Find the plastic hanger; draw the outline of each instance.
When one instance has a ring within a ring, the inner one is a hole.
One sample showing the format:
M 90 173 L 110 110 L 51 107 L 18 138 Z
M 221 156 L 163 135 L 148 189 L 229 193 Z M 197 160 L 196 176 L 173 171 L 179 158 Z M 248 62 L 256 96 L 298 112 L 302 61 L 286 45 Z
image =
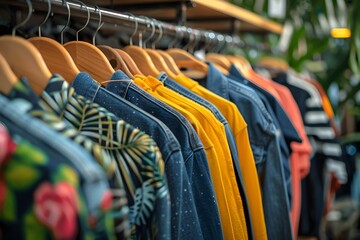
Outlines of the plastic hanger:
M 48 0 L 48 12 L 45 19 L 39 26 L 39 36 L 28 39 L 40 52 L 47 66 L 52 73 L 55 74 L 57 73 L 62 75 L 70 84 L 74 78 L 80 73 L 80 70 L 78 69 L 70 55 L 62 45 L 55 40 L 45 37 L 41 37 L 41 26 L 47 21 L 49 16 L 51 12 L 51 2 L 52 1 Z M 62 28 L 61 34 L 62 36 L 65 29 L 68 25 L 70 21 L 70 8 L 67 2 L 63 0 L 66 4 L 68 13 L 68 17 L 67 22 L 63 29 Z
M 190 70 L 197 70 L 195 73 L 194 71 L 188 72 L 182 72 L 186 75 L 190 77 L 193 77 L 190 75 L 196 74 L 195 78 L 201 78 L 206 76 L 208 67 L 207 64 L 199 60 L 189 53 L 182 49 L 177 48 L 167 49 L 166 51 L 174 60 L 176 64 L 179 68 L 184 68 Z M 189 37 L 191 37 L 191 31 L 189 31 Z
M 148 38 L 144 40 L 143 44 L 142 41 L 142 32 L 139 33 L 139 43 L 140 46 L 137 46 L 132 45 L 124 47 L 123 50 L 130 55 L 130 57 L 134 60 L 136 64 L 139 68 L 142 73 L 156 77 L 160 74 L 160 72 L 156 67 L 148 54 L 144 49 L 139 47 L 143 45 L 146 47 L 146 43 L 152 38 L 155 32 L 155 27 L 154 22 L 150 21 L 152 28 L 152 32 Z
M 28 14 L 25 20 L 14 27 L 12 31 L 12 35 L 0 36 L 0 53 L 3 56 L 15 75 L 19 78 L 23 76 L 27 77 L 33 89 L 39 94 L 43 91 L 52 75 L 45 63 L 40 53 L 31 43 L 24 39 L 20 37 L 15 36 L 15 33 L 18 28 L 25 25 L 30 18 L 32 13 L 32 5 L 30 0 L 27 0 L 28 10 Z
M 6 95 L 9 93 L 18 81 L 18 78 L 11 69 L 5 58 L 0 54 L 0 92 Z
M 148 53 L 157 69 L 161 71 L 166 73 L 170 78 L 176 78 L 176 74 L 173 72 L 171 70 L 168 66 L 161 54 L 154 50 L 155 48 L 156 43 L 160 40 L 163 34 L 162 26 L 161 26 L 160 22 L 159 22 L 154 19 L 152 20 L 155 21 L 156 21 L 159 27 L 159 35 L 152 43 L 152 49 L 146 49 L 144 50 Z
M 102 51 L 95 46 L 95 38 L 97 33 L 102 26 L 101 19 L 101 12 L 97 5 L 95 11 L 98 10 L 99 14 L 99 24 L 93 36 L 93 44 L 88 43 L 83 41 L 72 41 L 64 44 L 64 46 L 71 56 L 78 68 L 82 71 L 88 72 L 93 78 L 99 82 L 107 82 L 108 80 L 114 72 L 114 70 L 110 64 L 106 57 L 102 52 Z M 89 17 L 84 27 L 77 32 L 77 34 L 86 27 L 88 23 L 90 18 L 90 14 L 88 14 Z M 84 4 L 83 4 L 86 8 L 88 11 L 88 7 Z

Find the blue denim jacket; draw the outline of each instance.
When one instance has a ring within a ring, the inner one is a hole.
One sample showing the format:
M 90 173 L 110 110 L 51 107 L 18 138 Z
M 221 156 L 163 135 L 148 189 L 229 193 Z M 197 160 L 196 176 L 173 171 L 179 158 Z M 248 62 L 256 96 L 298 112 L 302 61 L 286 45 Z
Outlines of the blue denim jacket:
M 165 123 L 177 138 L 180 144 L 184 159 L 185 166 L 189 177 L 190 183 L 193 193 L 196 209 L 204 239 L 214 238 L 219 239 L 223 239 L 221 223 L 210 173 L 205 151 L 201 142 L 195 131 L 187 119 L 175 110 L 146 92 L 136 85 L 122 72 L 119 70 L 112 75 L 111 80 L 107 85 L 107 89 L 118 96 L 127 100 Z M 186 226 L 188 221 L 194 220 L 184 215 L 181 221 L 179 228 Z M 186 206 L 189 199 L 184 199 L 183 205 Z M 188 238 L 193 236 L 183 234 L 181 237 Z M 192 231 L 185 231 L 189 235 Z
M 280 147 L 282 155 L 282 161 L 284 169 L 286 183 L 288 191 L 287 192 L 289 200 L 289 208 L 291 201 L 291 176 L 289 163 L 289 159 L 291 152 L 290 144 L 294 141 L 296 142 L 300 142 L 302 141 L 291 121 L 286 113 L 277 100 L 270 93 L 248 80 L 243 77 L 236 67 L 232 66 L 229 72 L 230 74 L 230 78 L 237 82 L 242 83 L 246 85 L 251 87 L 258 95 L 266 107 L 267 110 L 271 116 L 276 127 L 280 133 L 279 140 L 280 138 Z
M 169 188 L 171 203 L 171 239 L 179 239 L 183 236 L 187 236 L 189 230 L 192 235 L 202 239 L 202 235 L 200 225 L 193 200 L 194 199 L 192 191 L 189 185 L 189 178 L 185 169 L 184 162 L 179 143 L 173 134 L 167 126 L 159 120 L 122 98 L 111 92 L 103 88 L 86 73 L 80 73 L 74 80 L 72 85 L 77 93 L 100 105 L 117 116 L 148 134 L 153 138 L 159 147 L 165 163 L 165 169 Z M 191 219 L 185 226 L 180 225 L 182 218 Z
M 248 129 L 250 141 L 257 167 L 258 173 L 262 187 L 262 193 L 263 203 L 267 232 L 269 239 L 292 239 L 292 233 L 288 207 L 288 201 L 284 171 L 282 164 L 282 158 L 280 150 L 279 132 L 275 126 L 272 118 L 257 94 L 254 90 L 225 76 L 209 63 L 209 72 L 206 81 L 206 87 L 215 93 L 233 102 L 239 109 L 248 125 Z
M 239 189 L 243 203 L 248 233 L 249 238 L 251 239 L 253 235 L 252 230 L 251 216 L 249 210 L 248 204 L 242 177 L 238 155 L 237 148 L 233 134 L 227 121 L 220 111 L 213 104 L 202 97 L 191 91 L 187 89 L 170 78 L 164 73 L 161 73 L 158 78 L 158 79 L 164 83 L 164 86 L 175 91 L 184 96 L 205 107 L 210 110 L 219 121 L 224 125 L 231 153 L 234 166 L 236 170 L 237 184 L 238 182 Z
M 34 145 L 38 147 L 47 154 L 48 160 L 54 162 L 54 165 L 64 163 L 72 167 L 79 177 L 81 194 L 85 198 L 87 213 L 95 216 L 100 209 L 100 205 L 105 192 L 109 191 L 109 186 L 107 182 L 107 177 L 92 156 L 81 147 L 52 129 L 40 121 L 26 114 L 23 110 L 27 111 L 26 105 L 32 108 L 31 103 L 25 100 L 21 101 L 10 101 L 0 94 L 0 122 L 4 123 L 11 133 L 19 136 L 29 141 Z M 23 219 L 17 219 L 20 221 L 12 221 L 3 234 L 4 239 L 12 239 L 19 234 L 24 234 L 24 224 Z M 100 238 L 107 239 L 112 239 L 114 236 L 114 232 L 108 235 L 103 227 L 108 219 L 102 216 L 97 225 L 94 234 Z M 22 214 L 27 208 L 26 204 L 30 204 L 34 201 L 29 200 L 17 210 L 17 215 Z M 84 226 L 80 226 L 79 233 L 79 239 L 86 238 L 83 234 Z M 52 168 L 47 168 L 44 163 L 43 171 L 51 171 L 46 175 L 51 176 L 51 172 Z M 47 181 L 46 176 L 43 174 L 41 181 Z M 47 180 L 51 181 L 51 177 Z

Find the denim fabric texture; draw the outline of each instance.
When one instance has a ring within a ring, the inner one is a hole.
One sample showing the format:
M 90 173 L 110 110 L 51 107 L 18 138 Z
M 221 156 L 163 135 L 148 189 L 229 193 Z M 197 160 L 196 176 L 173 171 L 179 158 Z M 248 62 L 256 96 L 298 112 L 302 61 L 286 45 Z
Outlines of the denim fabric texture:
M 290 205 L 291 201 L 291 178 L 289 158 L 290 158 L 291 150 L 290 145 L 292 141 L 298 142 L 302 141 L 291 121 L 286 113 L 279 103 L 270 93 L 248 80 L 243 77 L 236 67 L 232 66 L 229 72 L 230 74 L 230 78 L 237 82 L 242 83 L 250 87 L 255 91 L 262 101 L 270 115 L 279 133 L 280 147 L 282 158 L 281 157 L 284 170 L 287 192 L 289 203 L 289 210 L 291 207 Z
M 280 133 L 276 128 L 271 116 L 257 94 L 253 89 L 235 81 L 227 77 L 214 68 L 212 64 L 209 64 L 209 73 L 206 80 L 206 87 L 215 93 L 233 102 L 239 109 L 248 125 L 248 129 L 250 141 L 257 167 L 259 178 L 262 188 L 262 196 L 268 239 L 291 239 L 292 237 L 289 209 L 288 195 L 283 166 L 283 160 L 280 149 Z
M 146 92 L 136 85 L 121 71 L 117 70 L 110 79 L 114 80 L 108 83 L 106 88 L 118 96 L 125 99 L 162 121 L 172 132 L 179 141 L 183 155 L 186 169 L 190 184 L 193 191 L 193 195 L 196 208 L 188 211 L 196 211 L 200 222 L 202 233 L 205 240 L 214 237 L 217 239 L 223 239 L 221 224 L 213 186 L 204 148 L 198 136 L 188 120 L 175 110 Z M 193 221 L 190 216 L 183 215 L 179 222 L 181 228 L 189 224 L 188 222 Z M 191 231 L 186 230 L 183 235 L 181 235 L 186 238 L 191 236 L 186 234 L 193 234 Z M 190 199 L 182 201 L 184 207 Z M 186 211 L 186 206 L 184 210 Z
M 100 105 L 117 116 L 122 119 L 143 131 L 152 137 L 158 145 L 165 162 L 165 169 L 169 188 L 171 203 L 171 232 L 171 238 L 180 239 L 183 234 L 190 231 L 192 236 L 196 235 L 197 237 L 202 238 L 202 234 L 193 199 L 194 199 L 185 167 L 184 162 L 179 143 L 168 127 L 160 121 L 128 101 L 103 88 L 87 74 L 81 73 L 73 82 L 73 86 L 77 92 L 86 98 Z M 182 226 L 180 220 L 187 217 L 192 220 L 186 223 L 189 225 Z
M 14 139 L 20 138 L 30 142 L 33 146 L 42 150 L 47 156 L 47 161 L 42 167 L 39 161 L 42 156 L 37 156 L 37 165 L 42 174 L 37 176 L 43 181 L 53 182 L 56 177 L 56 167 L 61 165 L 70 167 L 75 172 L 79 179 L 80 194 L 84 197 L 87 215 L 85 219 L 86 223 L 79 221 L 79 234 L 76 239 L 81 239 L 92 236 L 86 234 L 85 230 L 89 231 L 88 220 L 88 216 L 100 215 L 95 229 L 91 229 L 94 238 L 113 239 L 115 238 L 113 226 L 104 223 L 109 220 L 111 221 L 110 212 L 105 212 L 101 210 L 101 202 L 104 195 L 109 191 L 109 187 L 106 176 L 92 156 L 78 145 L 50 128 L 45 124 L 22 111 L 25 105 L 31 107 L 31 103 L 25 100 L 21 101 L 11 101 L 0 95 L 0 122 L 6 126 Z M 24 239 L 21 237 L 27 229 L 37 226 L 22 222 L 20 218 L 8 224 L 0 220 L 0 228 L 5 227 L 3 233 L 4 239 Z M 23 214 L 30 216 L 27 208 L 32 202 L 33 197 L 24 197 L 32 192 L 18 191 L 20 197 L 12 204 L 19 206 L 16 215 Z M 45 236 L 40 234 L 38 237 Z M 35 157 L 31 155 L 29 158 Z M 34 192 L 34 187 L 31 188 Z
M 220 111 L 213 104 L 202 97 L 191 91 L 182 86 L 175 81 L 168 77 L 165 73 L 161 73 L 158 77 L 159 80 L 163 82 L 164 86 L 170 89 L 175 91 L 180 94 L 209 109 L 220 122 L 224 125 L 229 146 L 231 153 L 234 166 L 236 170 L 236 175 L 240 193 L 242 198 L 246 218 L 246 222 L 248 229 L 248 235 L 251 240 L 253 234 L 252 232 L 251 217 L 248 206 L 247 199 L 245 191 L 241 172 L 239 162 L 237 148 L 233 134 L 227 121 Z

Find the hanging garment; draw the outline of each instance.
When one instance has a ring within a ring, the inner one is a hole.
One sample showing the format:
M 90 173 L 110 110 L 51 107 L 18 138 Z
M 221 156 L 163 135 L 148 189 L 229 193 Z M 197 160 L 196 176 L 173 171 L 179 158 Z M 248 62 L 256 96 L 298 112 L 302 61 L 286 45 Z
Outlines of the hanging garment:
M 155 86 L 151 87 L 144 82 L 145 78 L 141 78 L 141 75 L 134 79 L 135 84 L 136 84 L 148 92 L 177 110 L 187 118 L 191 122 L 198 134 L 205 148 L 216 195 L 225 239 L 233 239 L 237 236 L 240 238 L 246 238 L 246 226 L 242 225 L 246 222 L 242 206 L 238 206 L 241 202 L 240 193 L 236 193 L 237 189 L 236 179 L 232 163 L 228 165 L 227 161 L 231 161 L 231 157 L 229 151 L 227 157 L 220 152 L 221 162 L 218 156 L 218 152 L 215 149 L 219 150 L 219 144 L 216 149 L 214 143 L 213 145 L 212 140 L 218 141 L 217 137 L 222 135 L 225 139 L 225 133 L 215 135 L 208 125 L 198 122 L 206 120 L 206 118 L 202 119 L 195 118 L 193 114 L 188 111 L 203 107 L 201 106 L 191 107 L 192 101 L 189 105 L 185 104 L 183 107 L 174 99 L 170 100 L 166 98 L 170 95 L 175 95 L 178 100 L 188 102 L 189 100 L 176 93 L 171 91 L 163 86 L 161 89 L 166 92 L 170 91 L 170 94 L 164 94 L 164 97 L 159 91 L 153 91 Z M 163 84 L 156 79 L 148 77 L 159 87 Z M 235 214 L 229 209 L 236 209 L 240 211 Z M 210 112 L 205 111 L 208 116 L 212 116 Z M 211 119 L 218 125 L 217 120 Z M 207 127 L 206 134 L 203 127 Z M 211 136 L 211 141 L 207 134 L 207 133 Z M 228 174 L 233 175 L 230 179 Z
M 298 143 L 294 142 L 290 145 L 292 152 L 290 159 L 291 176 L 292 187 L 291 218 L 294 238 L 297 235 L 300 216 L 301 200 L 301 179 L 305 177 L 309 173 L 310 167 L 310 160 L 312 151 L 310 143 L 306 134 L 300 111 L 290 91 L 285 87 L 275 82 L 271 81 L 272 86 L 276 89 L 280 96 L 281 103 L 302 139 L 302 143 Z
M 116 161 L 120 179 L 120 187 L 126 190 L 126 194 L 130 208 L 129 219 L 131 226 L 131 235 L 146 238 L 153 236 L 158 236 L 166 238 L 170 238 L 169 215 L 169 202 L 168 191 L 163 169 L 164 164 L 161 155 L 155 142 L 147 135 L 123 121 L 119 121 L 117 117 L 98 105 L 86 100 L 83 96 L 77 94 L 60 75 L 56 75 L 49 82 L 34 110 L 30 111 L 30 114 L 40 119 L 56 129 L 62 126 L 56 125 L 60 122 L 65 122 L 67 126 L 72 127 L 72 133 L 75 135 L 89 138 L 93 141 L 99 143 L 104 150 Z M 24 90 L 24 86 L 13 89 L 9 96 L 13 98 L 18 96 L 24 98 L 24 92 L 28 93 L 30 89 Z M 114 217 L 119 217 L 119 227 L 124 216 L 121 208 L 114 213 Z M 147 205 L 142 205 L 141 202 L 147 202 Z M 118 182 L 113 185 L 117 186 Z
M 232 78 L 228 78 L 209 64 L 209 72 L 206 81 L 206 86 L 212 91 L 220 96 L 233 102 L 243 115 L 248 125 L 250 141 L 258 167 L 262 193 L 262 202 L 264 211 L 267 235 L 269 239 L 277 238 L 284 239 L 291 239 L 291 228 L 289 216 L 287 192 L 283 165 L 284 161 L 280 151 L 280 144 L 279 137 L 280 135 L 273 122 L 273 117 L 271 117 L 267 110 L 255 91 L 250 88 L 235 82 Z
M 247 150 L 243 146 L 241 131 L 236 128 L 234 129 L 238 130 L 235 138 L 229 124 L 228 125 L 227 120 L 216 106 L 212 103 L 201 96 L 207 97 L 213 100 L 213 102 L 218 102 L 218 104 L 224 104 L 225 99 L 221 99 L 217 96 L 211 96 L 211 92 L 204 88 L 204 95 L 201 91 L 203 90 L 201 86 L 197 84 L 193 80 L 189 79 L 184 76 L 176 80 L 184 85 L 181 85 L 175 81 L 169 78 L 166 74 L 159 75 L 159 80 L 163 82 L 164 86 L 184 96 L 209 109 L 226 128 L 227 138 L 229 140 L 230 149 L 232 149 L 232 144 L 235 149 L 232 153 L 235 152 L 237 157 L 232 154 L 233 158 L 233 163 L 236 170 L 237 178 L 238 183 L 241 196 L 243 203 L 248 231 L 249 238 L 254 236 L 251 217 L 248 200 L 245 189 L 244 182 L 241 170 L 242 169 L 247 166 L 242 166 L 243 168 L 240 167 L 239 155 L 237 149 L 239 145 L 239 149 L 243 153 Z M 237 116 L 235 113 L 230 119 L 236 118 L 235 122 L 241 123 L 241 118 L 236 119 Z M 234 113 L 230 107 L 229 111 L 223 111 L 228 115 Z M 197 90 L 197 86 L 200 87 L 199 96 L 195 93 Z M 257 183 L 251 180 L 252 184 L 256 184 Z M 189 87 L 189 89 L 184 87 L 183 86 Z M 246 165 L 246 162 L 242 163 Z
M 136 127 L 143 131 L 152 137 L 158 145 L 163 157 L 165 164 L 165 170 L 167 177 L 171 202 L 171 239 L 185 239 L 191 236 L 201 239 L 203 238 L 199 220 L 197 213 L 192 190 L 190 185 L 190 181 L 185 167 L 184 160 L 179 143 L 169 128 L 163 123 L 151 115 L 143 111 L 129 102 L 117 96 L 113 93 L 103 88 L 86 73 L 82 73 L 73 81 L 72 85 L 77 93 L 83 96 L 91 101 L 100 105 L 121 119 L 127 122 L 131 122 L 132 126 Z
M 108 223 L 111 219 L 110 210 L 112 197 L 107 184 L 106 177 L 92 157 L 78 145 L 54 131 L 36 119 L 21 111 L 32 103 L 16 99 L 11 102 L 4 97 L 0 95 L 0 121 L 5 125 L 0 125 L 1 144 L 0 175 L 0 222 L 1 236 L 5 239 L 51 239 L 55 237 L 59 239 L 81 239 L 98 237 L 104 239 L 114 239 L 114 226 Z
M 244 84 L 251 87 L 257 94 L 259 96 L 266 107 L 266 111 L 267 110 L 271 116 L 276 127 L 280 132 L 280 146 L 282 157 L 281 157 L 284 170 L 288 200 L 289 204 L 288 205 L 290 211 L 291 195 L 292 191 L 291 186 L 291 180 L 290 165 L 289 161 L 291 153 L 291 149 L 290 146 L 292 142 L 297 142 L 301 143 L 302 141 L 291 121 L 286 113 L 280 104 L 275 97 L 266 90 L 250 81 L 244 78 L 234 65 L 232 66 L 229 72 L 232 79 L 236 81 Z
M 302 201 L 300 222 L 299 229 L 299 235 L 312 236 L 318 236 L 320 223 L 324 209 L 325 195 L 325 182 L 326 182 L 324 170 L 328 161 L 333 162 L 339 161 L 342 154 L 341 148 L 336 139 L 335 133 L 330 126 L 328 118 L 323 109 L 320 95 L 314 86 L 292 74 L 283 72 L 274 78 L 275 81 L 288 87 L 297 103 L 301 112 L 307 134 L 314 151 L 311 161 L 310 173 L 302 182 Z
M 197 213 L 201 227 L 202 233 L 205 239 L 214 238 L 219 239 L 223 239 L 222 229 L 221 225 L 220 218 L 208 164 L 204 147 L 201 142 L 195 131 L 187 119 L 178 112 L 149 94 L 136 85 L 124 74 L 118 69 L 111 78 L 113 80 L 108 83 L 106 88 L 117 96 L 124 98 L 160 120 L 169 128 L 179 141 L 184 159 L 184 163 L 188 174 L 194 198 Z M 185 218 L 181 221 L 179 229 L 187 225 L 187 221 L 192 221 L 185 209 L 182 212 Z M 182 213 L 177 212 L 179 216 Z M 192 230 L 183 232 L 192 232 Z

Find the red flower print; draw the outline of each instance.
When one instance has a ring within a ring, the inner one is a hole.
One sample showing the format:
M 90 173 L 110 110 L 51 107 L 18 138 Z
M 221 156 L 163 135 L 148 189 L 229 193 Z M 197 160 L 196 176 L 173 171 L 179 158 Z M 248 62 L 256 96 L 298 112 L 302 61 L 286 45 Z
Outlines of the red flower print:
M 0 167 L 4 164 L 9 157 L 14 153 L 16 146 L 16 145 L 14 142 L 11 138 L 5 127 L 1 124 L 0 125 Z
M 112 195 L 111 191 L 108 191 L 104 193 L 101 203 L 101 205 L 100 205 L 102 210 L 104 211 L 108 211 L 110 208 L 112 204 Z
M 73 186 L 68 183 L 64 182 L 59 183 L 55 186 L 53 186 L 49 183 L 45 182 L 36 190 L 35 195 L 35 213 L 40 222 L 46 226 L 51 229 L 56 239 L 66 240 L 75 238 L 77 231 L 77 196 L 76 191 Z

